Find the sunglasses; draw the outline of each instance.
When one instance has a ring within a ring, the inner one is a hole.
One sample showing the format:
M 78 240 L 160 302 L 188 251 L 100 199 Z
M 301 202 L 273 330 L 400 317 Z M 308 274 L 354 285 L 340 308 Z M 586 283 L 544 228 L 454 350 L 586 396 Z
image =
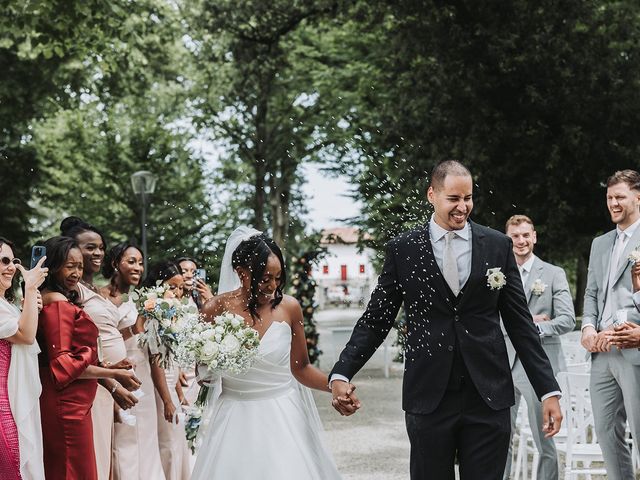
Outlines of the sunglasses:
M 15 265 L 21 264 L 21 262 L 19 258 L 15 258 L 11 259 L 11 258 L 4 256 L 6 257 L 0 257 L 0 263 L 1 263 L 6 266 L 12 263 Z

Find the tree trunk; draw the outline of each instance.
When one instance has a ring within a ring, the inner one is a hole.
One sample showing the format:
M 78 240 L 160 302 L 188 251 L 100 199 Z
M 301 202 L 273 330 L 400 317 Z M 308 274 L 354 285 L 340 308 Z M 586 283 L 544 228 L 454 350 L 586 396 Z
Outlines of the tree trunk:
M 580 317 L 583 313 L 584 297 L 587 283 L 588 263 L 588 252 L 586 256 L 583 252 L 580 252 L 577 260 L 576 283 L 576 297 L 574 306 L 575 306 L 576 315 Z
M 265 182 L 265 178 L 267 171 L 266 152 L 267 148 L 266 134 L 267 130 L 267 121 L 268 101 L 266 95 L 259 99 L 257 105 L 255 119 L 255 148 L 254 171 L 255 175 L 254 184 L 255 189 L 254 196 L 254 228 L 263 231 L 266 229 L 265 218 L 265 207 L 266 201 Z

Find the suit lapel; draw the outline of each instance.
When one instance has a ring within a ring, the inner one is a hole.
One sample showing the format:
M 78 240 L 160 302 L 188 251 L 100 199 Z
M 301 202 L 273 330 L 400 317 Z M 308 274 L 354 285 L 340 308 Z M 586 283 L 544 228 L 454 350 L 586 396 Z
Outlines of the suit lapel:
M 448 298 L 453 295 L 445 280 L 436 260 L 433 251 L 429 230 L 429 225 L 428 222 L 423 230 L 420 239 L 420 244 L 423 250 L 425 257 L 425 263 L 428 267 L 429 263 L 434 266 L 433 271 L 435 280 L 433 285 L 443 297 Z
M 632 250 L 636 249 L 640 240 L 640 228 L 637 228 L 632 236 L 627 242 L 620 257 L 617 270 L 613 281 L 614 285 L 617 282 L 629 263 L 628 257 Z
M 537 279 L 542 277 L 543 269 L 542 261 L 539 258 L 535 257 L 532 266 L 531 270 L 528 275 L 527 281 L 524 287 L 526 298 L 528 303 L 530 303 L 532 296 L 532 288 L 533 282 Z

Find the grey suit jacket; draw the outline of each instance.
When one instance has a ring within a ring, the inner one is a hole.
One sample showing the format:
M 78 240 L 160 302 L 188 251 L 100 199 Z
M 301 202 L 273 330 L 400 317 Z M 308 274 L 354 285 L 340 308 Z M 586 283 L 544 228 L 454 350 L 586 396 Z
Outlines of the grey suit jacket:
M 537 324 L 542 332 L 541 341 L 544 349 L 552 365 L 555 374 L 566 369 L 566 364 L 562 350 L 560 336 L 573 330 L 575 326 L 575 313 L 571 294 L 564 270 L 536 257 L 524 287 L 529 309 L 532 315 L 547 314 L 551 320 Z M 540 296 L 532 291 L 532 287 L 538 278 L 546 287 Z M 510 341 L 506 338 L 510 362 L 512 368 L 515 362 L 516 355 Z
M 616 238 L 616 231 L 613 230 L 605 234 L 595 238 L 592 243 L 589 261 L 587 284 L 584 300 L 584 313 L 582 325 L 591 325 L 598 330 L 602 317 L 608 278 L 611 255 Z M 612 309 L 614 313 L 623 308 L 627 314 L 627 321 L 636 323 L 640 323 L 640 313 L 635 307 L 632 299 L 633 291 L 630 271 L 633 264 L 628 258 L 631 251 L 640 247 L 640 227 L 627 242 L 624 250 L 621 255 L 619 266 L 614 277 L 612 288 Z M 640 352 L 636 349 L 623 349 L 622 353 L 627 361 L 635 365 L 640 365 Z

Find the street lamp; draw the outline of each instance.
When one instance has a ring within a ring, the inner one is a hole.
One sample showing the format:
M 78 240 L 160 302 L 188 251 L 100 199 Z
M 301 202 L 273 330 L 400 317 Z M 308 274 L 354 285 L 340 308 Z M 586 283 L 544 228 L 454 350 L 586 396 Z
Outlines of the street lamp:
M 146 274 L 147 268 L 147 250 L 146 227 L 146 197 L 154 192 L 156 184 L 157 178 L 154 174 L 148 171 L 137 171 L 131 175 L 131 181 L 134 194 L 140 195 L 142 207 L 141 214 L 141 245 L 144 256 L 144 268 Z

